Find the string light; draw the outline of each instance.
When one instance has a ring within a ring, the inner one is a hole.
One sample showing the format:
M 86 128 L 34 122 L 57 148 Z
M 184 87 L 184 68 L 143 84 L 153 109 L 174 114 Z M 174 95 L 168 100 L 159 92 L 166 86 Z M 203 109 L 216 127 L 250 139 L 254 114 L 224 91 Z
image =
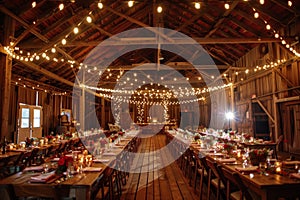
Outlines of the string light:
M 32 8 L 35 8 L 36 6 L 36 1 L 33 1 L 32 4 Z
M 79 30 L 78 26 L 77 28 L 76 26 L 73 30 L 74 34 L 78 34 Z
M 134 1 L 128 1 L 128 7 L 133 7 L 134 3 Z
M 201 8 L 201 4 L 199 2 L 195 2 L 195 7 L 196 9 L 200 9 Z
M 104 7 L 102 2 L 100 2 L 97 4 L 99 9 L 103 9 L 103 7 Z
M 92 22 L 92 20 L 91 16 L 87 16 L 86 19 L 87 22 L 90 23 Z
M 228 10 L 230 7 L 231 6 L 227 3 L 226 2 L 224 6 L 225 8 L 226 9 Z
M 162 13 L 163 9 L 161 6 L 158 6 L 157 8 L 157 12 L 160 13 Z
M 254 18 L 259 18 L 259 13 L 257 12 L 254 13 Z
M 64 9 L 64 4 L 62 3 L 60 4 L 59 5 L 59 9 L 60 11 Z
M 265 2 L 264 1 L 264 0 L 261 0 L 259 1 L 262 6 Z
M 65 38 L 63 39 L 62 39 L 61 43 L 64 45 L 66 45 L 67 41 Z

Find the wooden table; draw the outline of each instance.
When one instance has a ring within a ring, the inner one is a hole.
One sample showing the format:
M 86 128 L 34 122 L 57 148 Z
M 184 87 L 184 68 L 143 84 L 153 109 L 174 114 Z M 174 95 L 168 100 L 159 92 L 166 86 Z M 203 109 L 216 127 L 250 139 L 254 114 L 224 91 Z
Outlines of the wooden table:
M 100 167 L 103 169 L 98 172 L 85 172 L 82 174 L 77 174 L 70 178 L 58 184 L 56 181 L 48 183 L 31 183 L 30 178 L 35 174 L 26 172 L 20 172 L 18 173 L 0 180 L 0 193 L 4 195 L 2 197 L 5 199 L 13 199 L 15 196 L 26 197 L 30 196 L 41 197 L 59 199 L 62 197 L 76 196 L 76 199 L 84 200 L 88 200 L 91 199 L 91 192 L 97 180 L 105 171 L 111 163 L 115 161 L 116 156 L 102 156 L 103 159 L 107 159 L 110 161 L 107 163 L 93 163 L 93 167 Z M 121 153 L 122 151 L 131 140 L 125 140 L 122 146 L 110 149 L 112 150 L 109 150 L 117 155 Z

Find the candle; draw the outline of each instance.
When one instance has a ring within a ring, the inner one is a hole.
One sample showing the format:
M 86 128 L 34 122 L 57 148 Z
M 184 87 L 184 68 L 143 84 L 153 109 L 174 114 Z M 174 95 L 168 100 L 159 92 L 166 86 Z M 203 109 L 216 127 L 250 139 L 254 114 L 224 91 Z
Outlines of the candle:
M 40 146 L 43 146 L 44 144 L 44 139 L 40 139 Z
M 241 156 L 241 150 L 237 150 L 237 157 L 240 158 Z
M 276 167 L 276 172 L 281 172 L 281 167 Z

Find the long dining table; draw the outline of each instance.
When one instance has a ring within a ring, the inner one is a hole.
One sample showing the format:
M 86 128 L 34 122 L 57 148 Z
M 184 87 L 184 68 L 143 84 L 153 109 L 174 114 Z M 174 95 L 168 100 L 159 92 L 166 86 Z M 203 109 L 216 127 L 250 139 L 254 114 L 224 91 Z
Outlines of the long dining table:
M 87 200 L 91 199 L 92 194 L 91 193 L 98 179 L 101 175 L 105 173 L 106 169 L 112 166 L 115 161 L 117 156 L 124 150 L 133 138 L 134 137 L 128 137 L 128 138 L 121 140 L 119 144 L 109 149 L 108 153 L 104 153 L 98 161 L 102 159 L 102 162 L 93 162 L 92 167 L 88 168 L 98 169 L 100 170 L 91 170 L 91 171 L 83 169 L 83 172 L 74 174 L 71 177 L 65 178 L 65 176 L 57 175 L 52 179 L 44 183 L 36 182 L 31 181 L 33 176 L 37 176 L 41 174 L 41 172 L 36 172 L 23 170 L 22 172 L 17 173 L 13 175 L 0 180 L 0 191 L 4 200 L 8 199 L 12 200 L 16 197 L 42 197 L 47 198 L 60 199 L 63 197 L 74 197 L 81 200 Z M 54 161 L 54 160 L 48 162 L 50 167 Z
M 224 152 L 216 152 L 215 149 L 210 149 L 202 148 L 198 143 L 192 142 L 187 141 L 187 139 L 179 137 L 175 132 L 172 133 L 167 133 L 169 140 L 175 140 L 184 144 L 190 144 L 189 148 L 194 151 L 195 155 L 209 157 L 213 158 L 218 164 L 232 171 L 238 172 L 246 186 L 260 196 L 262 200 L 275 200 L 280 198 L 289 199 L 293 199 L 300 198 L 300 172 L 295 177 L 291 177 L 290 174 L 284 174 L 286 175 L 275 173 L 261 173 L 260 169 L 257 166 L 254 171 L 252 165 L 248 166 L 250 169 L 245 168 L 244 170 L 239 170 L 244 167 L 240 158 L 232 158 L 236 160 L 233 163 L 230 159 L 229 155 L 224 154 Z M 300 161 L 298 164 L 300 165 Z

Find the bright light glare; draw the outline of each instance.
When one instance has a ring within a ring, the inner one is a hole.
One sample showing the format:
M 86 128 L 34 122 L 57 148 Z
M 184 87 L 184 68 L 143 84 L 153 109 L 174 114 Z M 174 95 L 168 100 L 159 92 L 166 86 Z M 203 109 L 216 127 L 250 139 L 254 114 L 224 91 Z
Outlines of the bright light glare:
M 234 119 L 234 113 L 230 112 L 229 112 L 225 113 L 225 115 L 226 119 L 230 120 Z

